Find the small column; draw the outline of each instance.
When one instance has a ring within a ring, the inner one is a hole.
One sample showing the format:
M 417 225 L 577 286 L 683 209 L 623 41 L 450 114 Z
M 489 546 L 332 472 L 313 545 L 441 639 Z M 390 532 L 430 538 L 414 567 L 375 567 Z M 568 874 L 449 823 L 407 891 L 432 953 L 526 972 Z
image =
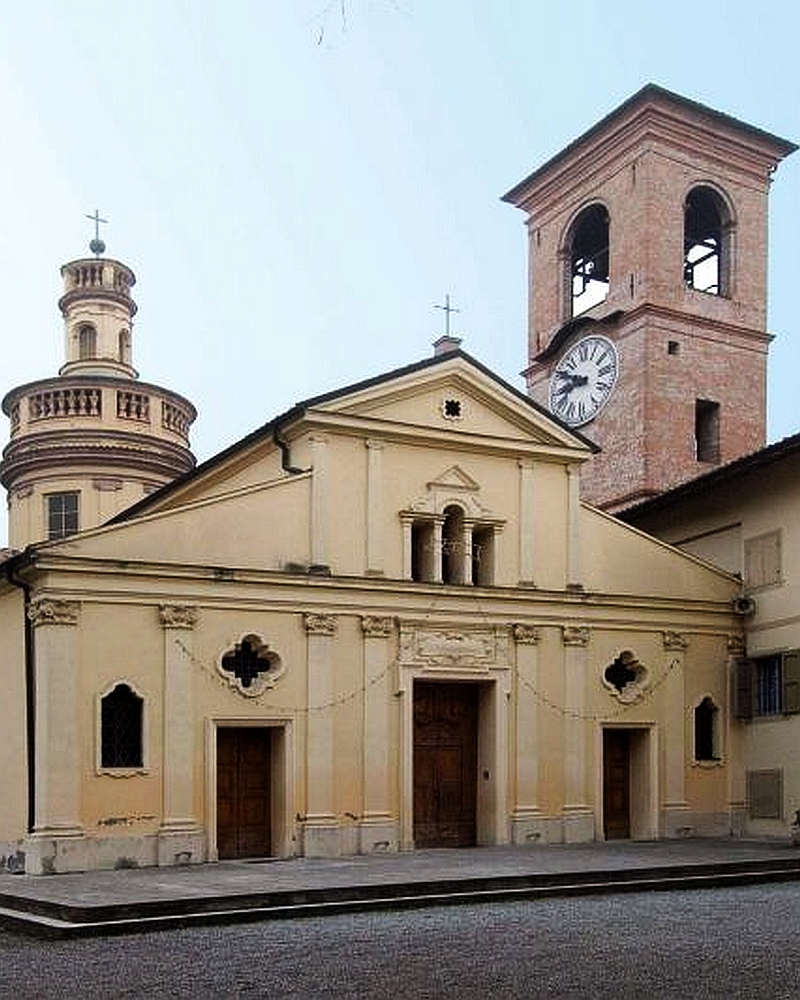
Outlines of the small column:
M 367 574 L 373 576 L 384 576 L 384 556 L 383 547 L 384 535 L 383 512 L 383 455 L 384 445 L 382 441 L 367 439 L 366 444 L 368 457 L 367 484 Z
M 401 516 L 403 547 L 403 579 L 408 580 L 413 580 L 412 569 L 412 538 L 413 518 L 405 515 Z
M 393 706 L 391 668 L 392 639 L 394 632 L 393 618 L 388 617 L 363 616 L 361 622 L 364 641 L 364 728 L 363 763 L 364 784 L 362 817 L 359 826 L 359 853 L 398 850 L 398 831 L 396 818 L 392 812 L 392 775 L 390 767 L 390 738 Z
M 431 563 L 432 569 L 432 582 L 441 583 L 443 579 L 442 570 L 443 534 L 443 518 L 436 518 L 433 524 L 433 538 L 432 547 L 433 547 Z
M 567 535 L 567 579 L 566 583 L 568 589 L 582 589 L 580 558 L 580 486 L 579 469 L 577 465 L 573 464 L 567 467 L 568 483 L 568 512 Z
M 327 541 L 328 519 L 327 447 L 327 438 L 321 435 L 315 435 L 310 438 L 312 458 L 311 505 L 311 563 L 315 566 L 327 566 L 329 560 Z
M 563 626 L 562 633 L 564 647 L 565 691 L 565 781 L 565 800 L 563 808 L 564 838 L 566 842 L 590 841 L 594 839 L 594 821 L 593 812 L 587 801 L 587 722 L 585 718 L 585 706 L 587 659 L 587 650 L 590 638 L 590 629 L 583 627 Z
M 466 585 L 472 585 L 472 559 L 473 533 L 474 525 L 472 521 L 464 520 L 461 544 L 463 550 L 460 562 L 460 583 Z
M 26 870 L 30 875 L 82 870 L 89 867 L 80 815 L 81 752 L 78 704 L 78 630 L 80 603 L 72 601 L 37 599 L 29 607 L 28 615 L 35 632 L 35 813 L 33 834 L 26 840 Z
M 192 669 L 193 645 L 193 630 L 198 618 L 197 608 L 191 606 L 161 604 L 158 609 L 159 618 L 164 634 L 162 814 L 158 840 L 158 865 L 201 863 L 206 858 L 205 840 L 195 814 L 194 777 L 195 752 Z
M 662 837 L 683 837 L 692 831 L 692 822 L 685 793 L 686 750 L 684 673 L 685 651 L 688 644 L 684 635 L 673 631 L 665 631 L 663 635 L 665 680 L 664 685 L 664 697 L 666 708 L 666 730 L 663 735 L 665 767 L 665 798 L 661 812 Z
M 537 694 L 539 682 L 538 671 L 538 647 L 541 636 L 539 628 L 525 624 L 515 624 L 512 631 L 516 646 L 515 698 L 516 707 L 515 794 L 511 818 L 511 841 L 516 844 L 527 844 L 545 841 L 546 833 L 542 813 L 538 803 L 539 787 L 539 728 L 538 723 L 539 705 Z
M 337 617 L 327 614 L 306 613 L 303 618 L 307 636 L 307 669 L 308 713 L 306 743 L 306 809 L 303 824 L 303 855 L 311 857 L 334 857 L 340 854 L 339 829 L 336 814 L 335 777 L 335 721 L 334 642 L 337 629 Z
M 520 459 L 519 464 L 520 506 L 519 544 L 519 578 L 521 583 L 533 584 L 535 577 L 535 545 L 534 536 L 535 514 L 534 477 L 534 461 L 530 459 Z

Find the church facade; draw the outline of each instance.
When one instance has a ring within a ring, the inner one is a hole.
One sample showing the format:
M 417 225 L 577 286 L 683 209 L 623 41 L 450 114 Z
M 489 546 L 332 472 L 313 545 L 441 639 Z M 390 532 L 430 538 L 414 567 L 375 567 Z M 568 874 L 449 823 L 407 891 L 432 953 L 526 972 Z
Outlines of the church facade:
M 730 658 L 741 642 L 741 621 L 731 606 L 739 585 L 733 578 L 613 520 L 578 499 L 579 468 L 593 454 L 591 444 L 457 349 L 329 395 L 307 401 L 101 527 L 30 548 L 4 562 L 0 596 L 0 659 L 8 703 L 15 706 L 0 751 L 5 783 L 0 835 L 7 856 L 38 872 L 271 855 L 323 856 L 440 845 L 553 842 L 730 832 L 731 816 L 727 691 Z
M 766 195 L 768 175 L 793 145 L 655 87 L 647 87 L 505 196 L 528 213 L 531 251 L 531 333 L 527 396 L 503 381 L 445 336 L 428 359 L 298 404 L 196 468 L 188 446 L 192 404 L 171 391 L 137 381 L 131 358 L 132 271 L 99 255 L 65 266 L 66 363 L 57 378 L 11 390 L 2 403 L 12 425 L 0 472 L 9 493 L 11 553 L 0 553 L 0 670 L 7 709 L 0 749 L 0 853 L 7 867 L 37 873 L 273 856 L 328 856 L 442 846 L 740 834 L 750 815 L 740 725 L 730 720 L 746 645 L 747 596 L 737 575 L 619 521 L 610 512 L 760 446 L 764 433 Z

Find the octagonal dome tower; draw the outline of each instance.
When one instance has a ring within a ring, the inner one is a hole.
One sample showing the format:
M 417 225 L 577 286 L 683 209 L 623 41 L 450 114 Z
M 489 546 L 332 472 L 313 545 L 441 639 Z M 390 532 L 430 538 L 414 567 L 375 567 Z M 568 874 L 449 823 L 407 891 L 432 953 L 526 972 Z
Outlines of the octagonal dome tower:
M 189 446 L 189 430 L 197 411 L 187 399 L 171 390 L 140 381 L 133 363 L 132 327 L 137 307 L 130 293 L 136 279 L 132 270 L 120 261 L 104 257 L 105 245 L 97 239 L 89 246 L 96 256 L 71 261 L 61 268 L 65 291 L 58 303 L 64 319 L 65 359 L 58 375 L 14 388 L 2 400 L 2 410 L 10 419 L 10 439 L 0 461 L 0 482 L 8 490 L 9 544 L 15 550 L 34 542 L 61 537 L 99 525 L 159 486 L 190 470 L 196 462 Z

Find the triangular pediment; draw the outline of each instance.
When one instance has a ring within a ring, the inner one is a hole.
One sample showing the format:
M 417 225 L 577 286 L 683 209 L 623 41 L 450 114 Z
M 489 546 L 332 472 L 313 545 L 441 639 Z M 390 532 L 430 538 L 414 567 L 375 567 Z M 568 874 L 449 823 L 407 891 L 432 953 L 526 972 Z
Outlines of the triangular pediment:
M 332 425 L 339 421 L 374 429 L 375 433 L 396 431 L 419 435 L 434 434 L 438 440 L 471 438 L 487 445 L 500 444 L 534 446 L 587 455 L 594 449 L 590 442 L 567 427 L 522 392 L 497 377 L 467 356 L 459 353 L 428 364 L 422 364 L 317 400 L 309 401 L 306 417 L 326 420 Z
M 426 484 L 429 489 L 437 487 L 450 490 L 463 491 L 476 491 L 480 488 L 478 483 L 458 466 L 454 465 Z

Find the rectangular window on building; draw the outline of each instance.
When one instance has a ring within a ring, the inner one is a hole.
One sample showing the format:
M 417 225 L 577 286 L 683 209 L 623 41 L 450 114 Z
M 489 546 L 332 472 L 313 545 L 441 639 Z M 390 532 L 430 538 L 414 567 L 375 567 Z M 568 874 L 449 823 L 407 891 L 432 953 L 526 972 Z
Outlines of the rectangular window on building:
M 780 585 L 782 581 L 781 538 L 781 532 L 777 530 L 745 540 L 744 545 L 745 564 L 744 568 L 745 584 L 750 589 Z
M 792 650 L 766 656 L 740 660 L 737 664 L 734 685 L 735 699 L 735 713 L 738 718 L 743 719 L 800 713 L 800 650 Z
M 47 498 L 48 538 L 52 540 L 62 538 L 77 532 L 79 528 L 79 494 L 75 491 L 66 493 L 50 494 Z
M 697 399 L 695 409 L 695 448 L 697 461 L 718 464 L 720 460 L 720 404 L 714 401 Z

